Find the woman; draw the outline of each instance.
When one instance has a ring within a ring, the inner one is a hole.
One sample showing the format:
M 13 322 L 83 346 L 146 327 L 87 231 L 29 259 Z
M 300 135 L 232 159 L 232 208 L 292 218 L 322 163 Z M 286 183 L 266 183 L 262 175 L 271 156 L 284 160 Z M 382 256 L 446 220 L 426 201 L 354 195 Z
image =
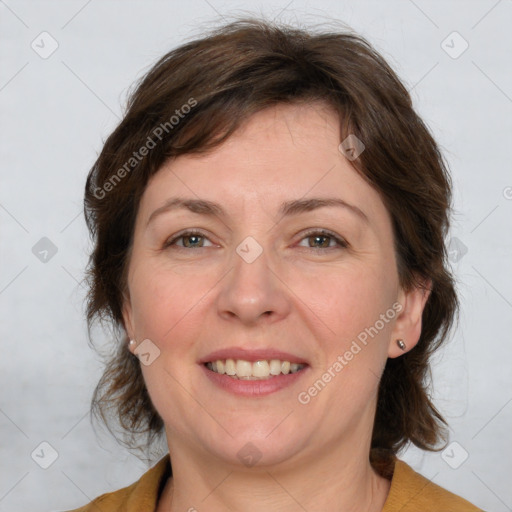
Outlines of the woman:
M 445 437 L 444 420 L 429 399 L 425 381 L 431 355 L 448 336 L 458 305 L 452 277 L 446 267 L 444 237 L 449 226 L 450 178 L 434 139 L 413 110 L 408 92 L 381 56 L 364 39 L 349 33 L 315 33 L 257 20 L 241 20 L 169 52 L 148 72 L 130 98 L 125 118 L 109 137 L 86 182 L 85 214 L 96 245 L 89 264 L 88 322 L 108 317 L 119 330 L 118 351 L 107 367 L 93 397 L 93 410 L 107 422 L 113 413 L 126 433 L 125 442 L 133 447 L 139 434 L 146 434 L 148 447 L 162 434 L 170 452 L 130 487 L 102 496 L 79 510 L 216 511 L 475 511 L 479 509 L 414 472 L 396 453 L 409 443 L 433 451 Z

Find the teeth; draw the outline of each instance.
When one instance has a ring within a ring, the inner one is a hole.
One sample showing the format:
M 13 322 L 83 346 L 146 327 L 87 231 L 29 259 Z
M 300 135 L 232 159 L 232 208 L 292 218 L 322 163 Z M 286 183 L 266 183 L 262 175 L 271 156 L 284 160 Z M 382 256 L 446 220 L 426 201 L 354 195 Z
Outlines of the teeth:
M 257 361 L 253 363 L 252 364 L 252 376 L 257 377 L 268 377 L 270 374 L 270 370 L 269 363 L 265 360 L 261 361 Z
M 242 360 L 237 360 L 236 365 L 236 375 L 239 377 L 247 377 L 251 376 L 252 370 L 252 365 L 250 362 Z
M 279 375 L 281 372 L 281 361 L 275 359 L 270 361 L 270 374 L 273 375 Z
M 236 368 L 235 361 L 232 359 L 227 359 L 225 365 L 225 373 L 228 375 L 232 376 L 236 375 Z M 210 368 L 214 371 L 215 371 L 214 367 Z M 212 364 L 213 367 L 213 363 L 209 363 Z
M 225 374 L 235 378 L 246 380 L 260 380 L 275 376 L 282 374 L 286 375 L 290 373 L 296 373 L 306 366 L 304 364 L 292 363 L 288 361 L 283 361 L 274 359 L 269 361 L 265 360 L 261 360 L 253 362 L 242 360 L 226 359 L 228 360 L 219 360 L 207 363 L 207 367 L 211 370 L 220 374 Z

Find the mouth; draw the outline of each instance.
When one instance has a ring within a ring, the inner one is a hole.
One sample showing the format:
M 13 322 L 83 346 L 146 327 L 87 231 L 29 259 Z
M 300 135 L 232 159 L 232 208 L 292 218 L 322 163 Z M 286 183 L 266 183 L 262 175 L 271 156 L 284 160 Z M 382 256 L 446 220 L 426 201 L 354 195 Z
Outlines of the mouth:
M 268 360 L 264 359 L 252 362 L 242 359 L 235 359 L 229 358 L 227 359 L 219 359 L 203 363 L 207 369 L 220 375 L 225 375 L 236 380 L 268 380 L 283 375 L 294 374 L 299 372 L 305 368 L 308 364 L 291 362 L 287 360 L 273 359 Z
M 234 346 L 213 352 L 201 358 L 198 362 L 208 380 L 216 388 L 238 396 L 254 398 L 266 396 L 297 385 L 311 369 L 310 364 L 304 358 L 291 353 L 268 348 L 262 349 L 249 349 Z

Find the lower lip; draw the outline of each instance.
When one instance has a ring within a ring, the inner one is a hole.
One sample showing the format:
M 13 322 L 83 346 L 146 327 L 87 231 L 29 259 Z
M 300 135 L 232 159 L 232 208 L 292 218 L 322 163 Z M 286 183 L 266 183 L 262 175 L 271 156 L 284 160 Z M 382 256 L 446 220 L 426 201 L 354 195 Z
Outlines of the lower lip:
M 293 384 L 309 371 L 309 365 L 297 372 L 285 375 L 283 374 L 263 380 L 251 380 L 235 379 L 230 377 L 225 374 L 220 374 L 208 369 L 203 363 L 201 366 L 209 379 L 217 386 L 236 395 L 245 396 L 265 396 L 283 389 Z

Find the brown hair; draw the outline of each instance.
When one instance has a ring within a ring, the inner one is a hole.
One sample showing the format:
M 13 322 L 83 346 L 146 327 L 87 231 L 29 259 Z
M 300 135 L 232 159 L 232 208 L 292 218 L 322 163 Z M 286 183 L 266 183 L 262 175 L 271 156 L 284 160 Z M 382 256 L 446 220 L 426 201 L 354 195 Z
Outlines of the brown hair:
M 135 449 L 139 434 L 147 434 L 146 448 L 163 432 L 163 423 L 147 394 L 138 359 L 127 350 L 122 314 L 122 307 L 134 228 L 139 202 L 150 177 L 157 173 L 166 159 L 184 154 L 206 152 L 224 142 L 251 114 L 278 103 L 325 101 L 339 116 L 341 140 L 352 133 L 365 144 L 365 149 L 352 165 L 380 194 L 392 218 L 399 279 L 406 291 L 422 284 L 424 278 L 432 280 L 431 293 L 423 312 L 421 337 L 417 345 L 402 356 L 387 361 L 379 387 L 370 458 L 375 467 L 382 469 L 379 460 L 388 460 L 410 442 L 423 449 L 432 450 L 444 434 L 446 422 L 434 406 L 429 395 L 429 357 L 448 336 L 459 307 L 452 276 L 447 268 L 444 238 L 448 230 L 451 199 L 451 181 L 440 151 L 429 131 L 413 109 L 409 93 L 385 60 L 365 39 L 348 31 L 315 32 L 257 19 L 242 19 L 213 30 L 205 37 L 187 43 L 167 53 L 141 79 L 129 99 L 125 116 L 106 142 L 86 181 L 84 207 L 87 224 L 95 244 L 88 266 L 87 318 L 89 333 L 95 319 L 108 320 L 115 328 L 116 348 L 95 391 L 91 411 L 108 425 L 113 415 L 122 428 L 123 443 Z

